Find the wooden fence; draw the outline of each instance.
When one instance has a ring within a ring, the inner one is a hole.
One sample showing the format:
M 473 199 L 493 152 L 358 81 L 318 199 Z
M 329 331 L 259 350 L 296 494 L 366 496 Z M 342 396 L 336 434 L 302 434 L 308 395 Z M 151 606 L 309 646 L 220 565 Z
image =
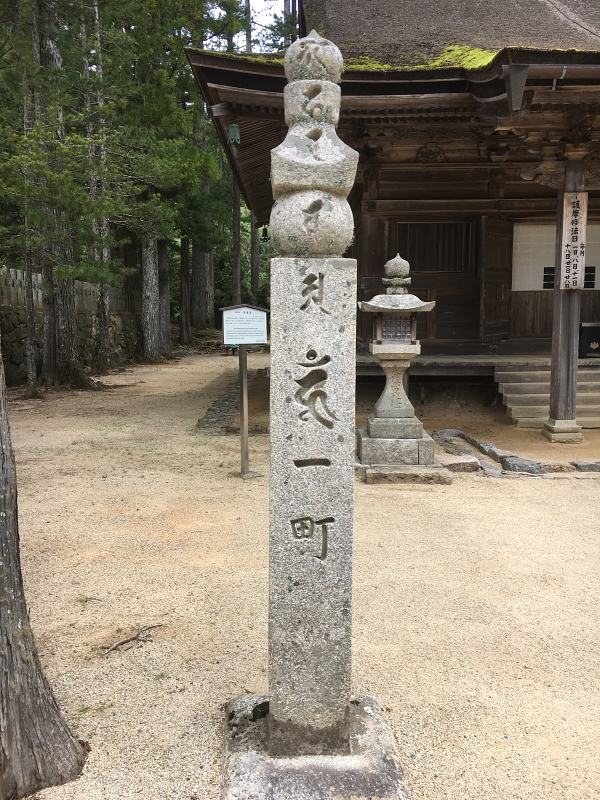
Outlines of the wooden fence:
M 0 305 L 4 307 L 17 308 L 25 308 L 25 272 L 5 267 L 0 272 Z M 121 288 L 110 287 L 110 307 L 111 313 L 141 313 L 141 291 L 127 291 Z M 75 291 L 77 311 L 81 313 L 96 313 L 98 294 L 98 286 L 92 283 L 75 281 Z M 42 276 L 35 272 L 32 276 L 34 308 L 42 309 Z

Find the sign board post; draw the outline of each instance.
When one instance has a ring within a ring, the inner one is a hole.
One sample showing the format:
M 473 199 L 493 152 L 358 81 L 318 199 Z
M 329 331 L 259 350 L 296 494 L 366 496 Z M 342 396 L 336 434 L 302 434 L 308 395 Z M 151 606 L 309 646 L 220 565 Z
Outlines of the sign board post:
M 560 266 L 560 278 L 559 289 L 564 290 L 570 289 L 579 290 L 583 289 L 585 269 L 586 231 L 588 196 L 587 192 L 564 192 L 564 201 L 562 227 Z
M 581 427 L 577 423 L 577 382 L 580 314 L 585 275 L 587 200 L 585 162 L 580 158 L 568 158 L 565 165 L 565 177 L 564 192 L 558 192 L 557 211 L 555 279 L 553 306 L 552 344 L 549 415 L 541 434 L 550 441 L 558 443 L 572 443 L 582 441 Z
M 223 313 L 223 340 L 224 344 L 238 347 L 239 357 L 240 413 L 241 457 L 241 476 L 245 479 L 257 476 L 261 473 L 253 473 L 249 471 L 248 432 L 248 391 L 247 368 L 247 345 L 252 344 L 267 344 L 267 311 L 257 307 L 245 304 L 220 309 Z

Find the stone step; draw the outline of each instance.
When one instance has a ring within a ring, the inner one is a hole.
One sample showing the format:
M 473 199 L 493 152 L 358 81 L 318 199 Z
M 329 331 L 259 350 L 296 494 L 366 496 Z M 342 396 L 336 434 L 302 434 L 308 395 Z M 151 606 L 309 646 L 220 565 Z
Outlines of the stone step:
M 549 393 L 537 394 L 529 394 L 519 395 L 503 394 L 502 401 L 507 407 L 524 406 L 543 406 L 550 403 L 550 394 Z
M 550 381 L 540 382 L 517 382 L 513 383 L 508 381 L 503 383 L 498 384 L 500 394 L 510 393 L 519 394 L 524 394 L 528 393 L 535 394 L 542 394 L 550 392 Z
M 543 428 L 548 417 L 539 416 L 541 417 L 523 417 L 517 420 L 516 425 L 519 428 Z M 580 415 L 577 420 L 577 423 L 582 426 L 583 429 L 593 429 L 600 428 L 600 416 L 593 417 L 583 417 Z
M 549 403 L 548 405 L 526 406 L 516 406 L 508 407 L 507 410 L 508 415 L 513 419 L 530 418 L 543 418 L 544 420 L 548 418 L 549 410 Z
M 550 401 L 550 392 L 538 394 L 507 394 L 503 395 L 503 404 L 508 406 L 549 405 Z M 600 393 L 595 392 L 581 393 L 578 392 L 577 399 L 577 406 L 600 405 Z
M 498 383 L 514 383 L 550 381 L 550 377 L 551 373 L 550 369 L 536 371 L 526 370 L 516 372 L 496 371 L 494 377 Z
M 512 383 L 508 382 L 499 384 L 499 392 L 502 394 L 550 394 L 550 381 L 541 383 Z M 600 395 L 600 384 L 595 382 L 585 381 L 578 381 L 577 389 L 578 393 L 598 392 Z
M 511 371 L 500 370 L 495 372 L 495 380 L 499 383 L 550 382 L 551 369 L 545 368 L 538 370 L 530 370 L 530 369 L 511 372 Z M 578 371 L 578 381 L 594 382 L 600 384 L 600 363 L 598 369 L 590 368 L 580 368 Z
M 539 429 L 543 428 L 545 423 L 548 418 L 547 416 L 543 417 L 523 417 L 516 420 L 516 427 L 521 428 L 534 428 Z
M 549 405 L 533 405 L 507 406 L 508 415 L 513 419 L 530 418 L 538 418 L 547 419 L 549 414 Z M 594 418 L 600 416 L 600 404 L 585 406 L 578 406 L 577 411 L 578 418 Z

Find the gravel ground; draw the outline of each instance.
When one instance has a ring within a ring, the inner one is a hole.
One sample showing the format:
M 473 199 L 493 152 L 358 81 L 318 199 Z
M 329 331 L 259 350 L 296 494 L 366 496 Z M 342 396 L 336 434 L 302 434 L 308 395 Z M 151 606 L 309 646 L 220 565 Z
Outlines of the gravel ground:
M 226 395 L 236 377 L 236 360 L 209 354 L 111 376 L 112 391 L 92 393 L 54 393 L 43 401 L 11 400 L 10 413 L 19 473 L 22 555 L 28 600 L 43 664 L 72 727 L 92 748 L 83 776 L 75 783 L 39 792 L 39 800 L 206 799 L 219 798 L 221 704 L 238 693 L 267 691 L 267 570 L 268 436 L 251 437 L 251 466 L 265 475 L 251 481 L 239 480 L 239 438 L 211 435 L 194 426 L 219 397 Z M 495 479 L 458 475 L 449 487 L 356 486 L 354 690 L 375 694 L 386 708 L 414 800 L 555 800 L 600 798 L 600 635 L 598 596 L 600 480 Z M 147 625 L 160 625 L 143 641 L 103 657 L 102 649 Z M 268 356 L 257 354 L 249 357 L 251 369 L 266 367 Z

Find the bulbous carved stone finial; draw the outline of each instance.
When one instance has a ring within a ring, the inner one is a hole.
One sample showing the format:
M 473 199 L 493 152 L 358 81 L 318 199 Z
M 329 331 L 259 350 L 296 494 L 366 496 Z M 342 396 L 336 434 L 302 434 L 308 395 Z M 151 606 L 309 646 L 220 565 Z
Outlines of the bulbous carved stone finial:
M 405 278 L 408 276 L 410 269 L 409 263 L 398 254 L 394 258 L 389 260 L 384 266 L 385 273 L 387 278 Z
M 325 80 L 340 84 L 343 65 L 343 57 L 338 47 L 332 42 L 320 36 L 314 29 L 307 36 L 297 40 L 287 49 L 284 62 L 285 73 L 289 82 L 308 79 Z
M 285 140 L 271 153 L 271 181 L 275 202 L 271 214 L 271 234 L 274 247 L 285 257 L 341 257 L 351 243 L 353 234 L 353 214 L 346 199 L 354 183 L 359 155 L 338 138 L 336 131 L 341 101 L 339 83 L 343 66 L 342 56 L 336 45 L 312 31 L 308 36 L 295 42 L 289 47 L 285 57 L 285 69 L 289 82 L 284 90 L 285 119 L 290 128 Z

